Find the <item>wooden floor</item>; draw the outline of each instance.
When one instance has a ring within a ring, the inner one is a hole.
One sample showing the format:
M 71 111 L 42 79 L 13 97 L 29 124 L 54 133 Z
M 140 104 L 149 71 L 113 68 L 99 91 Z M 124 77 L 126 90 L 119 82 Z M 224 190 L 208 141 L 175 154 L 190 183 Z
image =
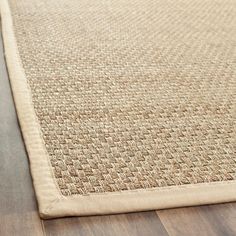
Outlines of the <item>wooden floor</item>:
M 74 235 L 79 236 L 100 236 L 104 235 L 111 236 L 129 236 L 133 235 L 148 236 L 156 235 L 185 236 L 212 236 L 210 235 L 231 236 L 236 235 L 236 203 L 194 207 L 165 210 L 126 214 L 103 216 L 83 217 L 65 218 L 53 220 L 41 221 L 37 212 L 37 205 L 30 175 L 28 160 L 17 119 L 4 60 L 2 42 L 0 40 L 0 162 L 0 236 L 38 236 L 42 235 L 59 236 L 70 236 Z

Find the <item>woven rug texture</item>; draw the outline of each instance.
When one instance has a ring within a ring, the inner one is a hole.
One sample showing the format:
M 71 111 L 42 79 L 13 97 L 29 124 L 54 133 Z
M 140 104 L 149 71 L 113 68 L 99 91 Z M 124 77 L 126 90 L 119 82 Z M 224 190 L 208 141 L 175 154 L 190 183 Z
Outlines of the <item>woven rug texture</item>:
M 131 0 L 8 0 L 18 52 L 32 99 L 32 105 L 37 118 L 42 139 L 47 155 L 54 183 L 62 197 L 85 196 L 133 191 L 142 191 L 168 187 L 231 182 L 236 181 L 236 108 L 236 0 Z

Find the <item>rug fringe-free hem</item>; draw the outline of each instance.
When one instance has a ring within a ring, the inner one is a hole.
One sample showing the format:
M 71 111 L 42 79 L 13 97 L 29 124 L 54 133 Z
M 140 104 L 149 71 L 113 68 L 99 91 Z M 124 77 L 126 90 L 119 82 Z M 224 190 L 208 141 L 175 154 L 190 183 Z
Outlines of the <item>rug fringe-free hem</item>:
M 219 182 L 158 188 L 147 190 L 128 191 L 102 194 L 93 194 L 85 196 L 72 196 L 66 197 L 61 194 L 54 180 L 47 152 L 45 148 L 37 118 L 33 107 L 31 95 L 20 59 L 14 34 L 11 13 L 7 0 L 0 0 L 2 29 L 7 66 L 15 103 L 20 124 L 27 150 L 30 162 L 30 167 L 39 207 L 40 216 L 44 219 L 68 216 L 95 215 L 142 211 L 178 207 L 211 204 L 236 201 L 236 181 Z

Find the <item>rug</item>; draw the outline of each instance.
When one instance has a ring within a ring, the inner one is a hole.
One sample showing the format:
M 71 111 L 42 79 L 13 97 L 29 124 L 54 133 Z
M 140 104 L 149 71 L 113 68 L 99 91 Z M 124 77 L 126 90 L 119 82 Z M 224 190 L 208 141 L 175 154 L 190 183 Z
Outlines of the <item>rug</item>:
M 120 213 L 235 201 L 236 197 L 236 47 L 236 0 L 131 0 L 0 0 L 2 28 L 7 65 L 17 112 L 29 158 L 31 171 L 39 207 L 39 211 L 42 218 Z

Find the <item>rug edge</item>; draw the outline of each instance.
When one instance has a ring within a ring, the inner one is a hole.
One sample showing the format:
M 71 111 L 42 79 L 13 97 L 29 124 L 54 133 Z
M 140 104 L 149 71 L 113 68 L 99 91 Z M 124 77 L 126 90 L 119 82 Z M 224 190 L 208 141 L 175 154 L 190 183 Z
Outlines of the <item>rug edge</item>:
M 236 181 L 232 181 L 230 182 L 217 182 L 209 184 L 204 183 L 202 184 L 183 186 L 167 187 L 145 191 L 131 191 L 124 193 L 106 194 L 69 197 L 57 199 L 46 209 L 40 209 L 40 216 L 44 219 L 49 219 L 57 217 L 74 216 L 81 216 L 109 214 L 115 214 L 132 212 L 154 210 L 202 205 L 230 202 L 236 201 Z M 81 204 L 77 204 L 79 200 Z
M 17 45 L 14 33 L 10 9 L 7 0 L 0 0 L 0 6 L 2 26 L 2 30 L 7 66 L 8 71 L 15 104 L 30 163 L 30 169 L 39 206 L 39 213 L 42 218 L 46 219 L 67 216 L 92 215 L 122 213 L 136 211 L 141 211 L 158 209 L 176 207 L 209 204 L 236 201 L 236 181 L 231 181 L 215 183 L 209 183 L 190 185 L 169 187 L 157 189 L 152 189 L 140 191 L 127 191 L 113 194 L 111 193 L 97 194 L 85 196 L 74 196 L 66 197 L 62 196 L 55 182 L 50 164 L 44 144 L 35 112 L 32 104 L 30 92 L 24 72 L 18 53 Z
M 33 107 L 30 89 L 26 79 L 24 71 L 19 55 L 13 28 L 13 23 L 8 0 L 0 0 L 0 7 L 1 23 L 3 42 L 6 64 L 13 96 L 18 119 L 26 148 L 30 165 L 30 170 L 38 204 L 39 210 L 44 210 L 48 208 L 55 199 L 59 198 L 61 195 L 54 180 L 52 171 L 45 147 L 37 118 Z

